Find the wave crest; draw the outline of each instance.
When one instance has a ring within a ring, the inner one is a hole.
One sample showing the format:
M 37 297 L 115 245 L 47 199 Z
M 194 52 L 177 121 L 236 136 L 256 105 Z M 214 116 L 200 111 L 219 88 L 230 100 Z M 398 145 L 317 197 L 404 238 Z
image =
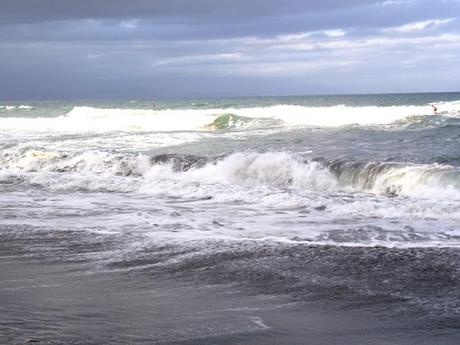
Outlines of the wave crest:
M 0 161 L 3 171 L 68 173 L 105 174 L 112 176 L 141 177 L 147 180 L 173 180 L 183 183 L 198 183 L 203 185 L 216 184 L 232 184 L 247 187 L 266 187 L 282 189 L 310 190 L 320 192 L 362 192 L 393 197 L 400 196 L 429 199 L 443 199 L 460 200 L 460 170 L 454 167 L 438 164 L 413 164 L 374 162 L 360 162 L 341 160 L 312 159 L 286 152 L 268 152 L 264 153 L 248 152 L 235 153 L 224 157 L 214 157 L 210 158 L 191 155 L 167 154 L 152 156 L 131 154 L 119 155 L 98 151 L 88 151 L 74 154 L 27 149 L 16 151 L 5 151 L 0 156 Z
M 434 115 L 431 106 L 427 104 L 422 106 L 367 106 L 355 107 L 342 105 L 325 107 L 311 107 L 295 105 L 277 105 L 264 107 L 210 109 L 168 109 L 164 110 L 146 109 L 109 109 L 80 106 L 74 107 L 69 113 L 56 117 L 5 117 L 0 124 L 0 129 L 5 130 L 52 131 L 75 132 L 145 131 L 188 131 L 221 129 L 248 128 L 274 126 L 306 126 L 329 127 L 351 125 L 385 125 L 400 122 L 420 122 L 424 117 Z M 438 103 L 438 115 L 444 117 L 457 117 L 460 113 L 460 101 Z
M 0 111 L 3 110 L 9 111 L 20 110 L 30 110 L 35 108 L 29 105 L 0 105 Z

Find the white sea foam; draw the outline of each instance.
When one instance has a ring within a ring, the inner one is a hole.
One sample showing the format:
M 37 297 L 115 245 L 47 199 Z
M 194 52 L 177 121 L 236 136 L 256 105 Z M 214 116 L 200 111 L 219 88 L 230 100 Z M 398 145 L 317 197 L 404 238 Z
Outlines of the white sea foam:
M 307 241 L 311 244 L 361 245 L 408 246 L 459 246 L 457 225 L 460 220 L 460 209 L 457 203 L 444 200 L 438 201 L 408 198 L 389 198 L 364 194 L 328 193 L 268 188 L 264 186 L 243 186 L 234 184 L 194 183 L 178 179 L 146 178 L 125 178 L 109 174 L 75 173 L 57 174 L 44 172 L 24 176 L 33 184 L 42 186 L 53 193 L 53 197 L 34 200 L 26 192 L 24 201 L 18 201 L 22 208 L 15 207 L 19 215 L 40 203 L 40 213 L 30 211 L 26 216 L 12 217 L 7 209 L 0 211 L 10 215 L 4 224 L 25 224 L 46 226 L 51 228 L 56 225 L 88 231 L 134 232 L 149 237 L 156 241 L 183 241 L 212 239 L 290 242 Z M 78 221 L 68 215 L 73 213 L 78 214 Z M 94 194 L 85 192 L 116 192 L 115 194 L 99 193 Z M 40 195 L 40 188 L 34 195 Z M 10 206 L 13 201 L 7 201 Z
M 61 132 L 99 132 L 122 131 L 132 132 L 141 131 L 172 131 L 209 130 L 213 128 L 213 124 L 219 116 L 231 114 L 244 118 L 228 118 L 228 127 L 236 127 L 248 125 L 248 120 L 253 119 L 257 126 L 263 126 L 263 119 L 269 119 L 268 125 L 281 124 L 288 126 L 310 126 L 331 127 L 356 124 L 360 125 L 387 124 L 414 116 L 432 115 L 433 111 L 430 105 L 418 106 L 371 106 L 353 107 L 344 105 L 325 107 L 310 107 L 294 105 L 277 105 L 268 107 L 236 108 L 158 110 L 148 109 L 105 109 L 82 106 L 74 107 L 69 113 L 56 117 L 46 117 L 30 118 L 12 117 L 1 119 L 0 130 L 54 131 Z M 438 103 L 438 113 L 444 116 L 457 116 L 460 112 L 460 101 Z
M 270 152 L 262 154 L 252 153 L 237 153 L 215 163 L 209 163 L 203 167 L 173 174 L 169 165 L 155 165 L 151 167 L 144 173 L 144 177 L 149 178 L 175 178 L 190 182 L 236 184 L 244 186 L 264 186 L 280 188 L 290 187 L 294 188 L 316 190 L 329 190 L 333 189 L 335 185 L 335 181 L 331 173 L 326 169 L 313 162 L 309 164 L 305 164 L 288 153 L 282 152 Z
M 0 109 L 11 110 L 16 109 L 16 106 L 10 105 L 0 105 Z
M 5 109 L 3 110 L 8 110 L 23 109 L 21 110 L 28 109 L 33 109 L 33 107 L 29 105 L 0 105 L 0 110 Z
M 79 172 L 99 174 L 106 173 L 113 175 L 129 175 L 142 176 L 147 180 L 170 180 L 185 183 L 236 185 L 247 187 L 261 187 L 328 192 L 363 192 L 389 196 L 403 196 L 426 199 L 460 200 L 460 169 L 438 164 L 428 164 L 424 165 L 410 164 L 375 163 L 361 164 L 347 162 L 336 168 L 333 163 L 323 163 L 309 160 L 288 152 L 268 152 L 264 153 L 248 152 L 236 153 L 204 165 L 194 166 L 184 171 L 176 171 L 168 160 L 162 163 L 152 164 L 148 156 L 132 154 L 119 155 L 103 151 L 91 150 L 75 153 L 68 153 L 24 148 L 19 150 L 16 148 L 0 153 L 0 159 L 3 169 L 45 172 Z
M 3 119 L 0 125 L 0 129 L 7 130 L 47 131 L 70 132 L 100 132 L 123 131 L 129 132 L 146 131 L 174 131 L 198 129 L 210 123 L 214 119 L 207 114 L 200 113 L 190 114 L 190 111 L 160 111 L 136 109 L 101 109 L 89 107 L 74 107 L 69 113 L 53 118 L 24 118 L 12 117 Z
M 7 224 L 38 224 L 51 227 L 56 224 L 88 231 L 109 231 L 122 233 L 128 229 L 135 229 L 156 240 L 191 240 L 216 239 L 294 242 L 305 241 L 318 244 L 408 246 L 459 245 L 456 228 L 460 219 L 458 170 L 439 165 L 390 165 L 384 169 L 370 169 L 364 164 L 359 171 L 354 170 L 358 178 L 353 183 L 323 162 L 311 161 L 288 152 L 242 152 L 214 161 L 180 169 L 169 159 L 157 161 L 146 155 L 119 155 L 103 151 L 85 151 L 71 154 L 55 151 L 25 149 L 0 156 L 0 183 L 5 186 L 18 183 L 42 187 L 36 190 L 51 192 L 52 198 L 33 202 L 27 192 L 24 198 L 35 207 L 36 202 L 40 202 L 42 215 L 27 211 L 31 206 L 16 206 L 18 215 L 27 213 L 27 217 L 13 217 L 8 212 Z M 67 216 L 68 207 L 75 207 L 77 214 L 88 213 L 88 219 L 76 221 Z M 388 186 L 402 185 L 396 197 L 388 197 Z M 365 171 L 377 172 L 376 176 L 365 179 Z M 101 199 L 105 200 L 103 210 L 99 210 Z M 86 192 L 115 192 L 115 194 L 100 193 L 94 194 Z M 66 212 L 59 219 L 64 203 Z
M 0 218 L 4 224 L 80 230 L 104 234 L 140 235 L 156 241 L 213 240 L 236 240 L 323 243 L 342 245 L 429 246 L 460 246 L 458 225 L 460 221 L 460 170 L 456 165 L 456 120 L 446 118 L 459 116 L 459 101 L 437 103 L 439 117 L 432 117 L 432 106 L 354 107 L 347 106 L 311 107 L 288 105 L 245 108 L 166 110 L 142 109 L 107 109 L 76 107 L 69 112 L 56 117 L 36 118 L 41 112 L 20 110 L 20 106 L 1 106 L 0 171 L 1 201 L 10 207 L 0 207 Z M 315 126 L 370 125 L 377 124 L 397 126 L 398 132 L 383 133 L 376 128 L 356 132 L 357 145 L 374 139 L 374 132 L 389 140 L 406 139 L 405 124 L 438 122 L 455 124 L 432 134 L 445 133 L 449 148 L 437 154 L 444 141 L 427 150 L 427 159 L 420 159 L 416 138 L 426 133 L 406 132 L 415 149 L 408 148 L 406 163 L 391 163 L 393 146 L 381 147 L 378 139 L 370 152 L 378 152 L 379 162 L 360 162 L 371 156 L 351 153 L 357 160 L 332 160 L 331 157 L 342 157 L 342 151 L 334 149 L 342 143 L 342 133 L 349 136 L 350 130 L 300 130 L 291 132 L 292 127 Z M 409 163 L 420 161 L 449 162 L 454 165 Z M 321 145 L 323 138 L 329 147 L 322 153 L 315 145 Z M 281 151 L 255 152 L 237 150 L 268 150 L 276 147 Z M 197 151 L 202 157 L 181 155 Z M 178 155 L 158 155 L 159 152 L 174 152 Z M 302 134 L 313 136 L 302 142 Z M 290 151 L 303 150 L 302 155 Z M 337 134 L 340 140 L 330 139 Z M 322 141 L 311 145 L 316 138 Z M 196 143 L 188 148 L 183 144 Z
M 460 170 L 452 167 L 435 164 L 429 165 L 412 165 L 392 168 L 378 176 L 370 190 L 378 194 L 384 194 L 388 191 L 397 195 L 402 195 L 425 199 L 437 199 L 444 200 L 448 199 L 455 200 L 460 200 Z
M 236 184 L 242 186 L 258 186 L 327 192 L 340 191 L 347 191 L 364 192 L 390 196 L 407 196 L 421 199 L 444 200 L 460 200 L 460 170 L 452 167 L 435 164 L 429 165 L 391 165 L 387 168 L 377 172 L 364 166 L 360 169 L 350 169 L 347 179 L 343 175 L 337 176 L 326 167 L 315 161 L 306 162 L 291 154 L 284 152 L 270 152 L 266 153 L 237 153 L 215 163 L 210 163 L 202 167 L 182 172 L 173 172 L 169 165 L 155 165 L 143 172 L 145 178 L 174 179 L 191 183 L 210 184 Z

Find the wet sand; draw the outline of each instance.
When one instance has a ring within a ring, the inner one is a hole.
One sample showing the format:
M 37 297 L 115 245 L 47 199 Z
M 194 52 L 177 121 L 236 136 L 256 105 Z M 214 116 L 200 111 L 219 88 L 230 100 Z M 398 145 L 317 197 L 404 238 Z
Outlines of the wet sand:
M 404 344 L 455 345 L 460 342 L 460 252 L 455 249 L 399 249 L 241 243 L 194 243 L 187 246 L 151 246 L 126 257 L 108 261 L 96 259 L 98 250 L 108 250 L 111 242 L 107 239 L 107 247 L 82 245 L 84 235 L 68 233 L 53 239 L 42 236 L 42 246 L 31 238 L 23 239 L 1 236 L 0 255 L 0 339 L 2 344 L 25 344 L 35 341 L 45 344 L 291 344 L 355 345 L 360 344 Z

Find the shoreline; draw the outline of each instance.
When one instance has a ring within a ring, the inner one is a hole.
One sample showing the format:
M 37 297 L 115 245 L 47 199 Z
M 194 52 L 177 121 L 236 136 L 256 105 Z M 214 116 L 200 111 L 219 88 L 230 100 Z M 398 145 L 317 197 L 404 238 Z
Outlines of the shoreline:
M 311 344 L 441 344 L 457 344 L 460 336 L 460 323 L 458 314 L 460 299 L 460 274 L 457 268 L 460 262 L 460 250 L 431 248 L 405 249 L 292 245 L 254 245 L 207 243 L 192 248 L 184 246 L 153 246 L 111 263 L 86 260 L 76 261 L 62 254 L 82 251 L 74 242 L 78 237 L 59 240 L 68 245 L 43 256 L 16 257 L 12 252 L 8 261 L 0 261 L 0 267 L 4 278 L 0 286 L 1 324 L 6 333 L 0 334 L 0 339 L 21 344 L 28 339 L 38 339 L 44 344 L 154 344 L 304 344 L 307 337 Z M 16 248 L 2 241 L 1 256 Z

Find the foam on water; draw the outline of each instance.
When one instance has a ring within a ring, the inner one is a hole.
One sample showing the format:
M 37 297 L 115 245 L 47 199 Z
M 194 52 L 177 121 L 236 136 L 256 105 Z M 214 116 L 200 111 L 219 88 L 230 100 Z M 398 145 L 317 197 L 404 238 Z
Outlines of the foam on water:
M 12 111 L 17 109 L 22 110 L 29 109 L 33 109 L 33 106 L 27 105 L 0 105 L 0 110 L 3 110 Z
M 106 173 L 113 175 L 136 175 L 148 179 L 174 180 L 186 183 L 215 184 L 231 184 L 252 187 L 257 186 L 326 192 L 343 191 L 367 192 L 390 197 L 403 196 L 435 200 L 439 199 L 460 200 L 460 170 L 451 166 L 436 164 L 425 165 L 393 163 L 359 163 L 351 161 L 323 161 L 319 159 L 313 159 L 286 152 L 244 152 L 236 153 L 220 159 L 212 159 L 206 163 L 207 159 L 195 157 L 189 158 L 185 156 L 165 156 L 163 160 L 152 159 L 148 156 L 135 154 L 119 155 L 101 151 L 86 151 L 74 154 L 26 149 L 5 151 L 0 157 L 3 169 L 33 172 L 55 172 L 59 173 L 78 172 L 99 174 Z
M 26 177 L 32 184 L 47 188 L 44 198 L 39 188 L 33 194 L 20 192 L 10 193 L 3 199 L 10 207 L 0 210 L 4 225 L 25 225 L 74 230 L 140 235 L 139 244 L 145 244 L 145 238 L 161 243 L 168 241 L 172 242 L 214 240 L 298 242 L 352 246 L 367 246 L 380 245 L 394 247 L 429 246 L 460 246 L 458 227 L 460 212 L 457 204 L 443 200 L 437 201 L 406 198 L 400 199 L 362 194 L 334 193 L 317 193 L 295 190 L 279 190 L 260 186 L 251 188 L 235 185 L 186 183 L 182 181 L 116 177 L 105 174 L 94 176 L 85 173 L 67 174 L 57 179 L 55 174 L 45 173 Z M 133 194 L 133 188 L 139 191 Z
M 3 224 L 64 228 L 100 233 L 138 234 L 155 241 L 211 240 L 216 239 L 235 240 L 297 242 L 343 245 L 428 246 L 460 246 L 458 226 L 460 219 L 460 175 L 457 132 L 460 101 L 438 102 L 436 117 L 428 101 L 424 105 L 356 106 L 349 105 L 315 106 L 256 103 L 223 105 L 199 108 L 195 105 L 182 109 L 150 109 L 143 103 L 136 103 L 139 109 L 118 109 L 116 103 L 98 107 L 51 103 L 52 113 L 32 102 L 33 108 L 20 109 L 20 105 L 2 105 L 0 123 L 0 190 L 2 202 L 10 206 L 0 209 Z
M 421 106 L 366 106 L 356 107 L 343 105 L 324 107 L 311 107 L 295 105 L 277 105 L 265 107 L 198 109 L 168 109 L 164 110 L 146 109 L 107 109 L 84 106 L 76 106 L 69 112 L 57 117 L 6 117 L 0 123 L 0 130 L 20 131 L 95 132 L 125 131 L 129 132 L 144 131 L 179 131 L 242 128 L 254 126 L 273 126 L 277 125 L 292 126 L 308 126 L 331 127 L 349 125 L 384 125 L 416 116 L 425 116 L 433 114 L 432 107 L 428 104 Z M 439 115 L 447 116 L 457 116 L 460 111 L 460 101 L 437 103 Z
M 98 231 L 119 231 L 140 226 L 157 240 L 222 238 L 227 239 L 261 239 L 281 241 L 296 239 L 343 245 L 371 245 L 402 246 L 439 245 L 458 246 L 456 225 L 460 220 L 460 171 L 451 167 L 436 165 L 414 165 L 338 162 L 315 160 L 286 152 L 241 152 L 221 158 L 209 158 L 178 155 L 163 155 L 150 157 L 146 155 L 119 155 L 98 151 L 87 151 L 72 155 L 54 152 L 28 150 L 16 156 L 1 157 L 0 184 L 4 186 L 22 185 L 72 196 L 75 192 L 106 193 L 124 193 L 120 197 L 124 205 L 134 197 L 131 212 L 136 214 L 145 208 L 145 198 L 154 198 L 146 203 L 157 209 L 164 209 L 165 215 L 133 216 L 123 220 L 110 215 L 108 225 L 99 218 L 96 222 Z M 181 213 L 190 208 L 190 215 L 171 216 L 171 202 L 181 205 Z M 99 195 L 92 201 L 99 205 Z M 81 226 L 86 229 L 90 223 L 85 222 Z M 72 222 L 64 218 L 60 224 Z

